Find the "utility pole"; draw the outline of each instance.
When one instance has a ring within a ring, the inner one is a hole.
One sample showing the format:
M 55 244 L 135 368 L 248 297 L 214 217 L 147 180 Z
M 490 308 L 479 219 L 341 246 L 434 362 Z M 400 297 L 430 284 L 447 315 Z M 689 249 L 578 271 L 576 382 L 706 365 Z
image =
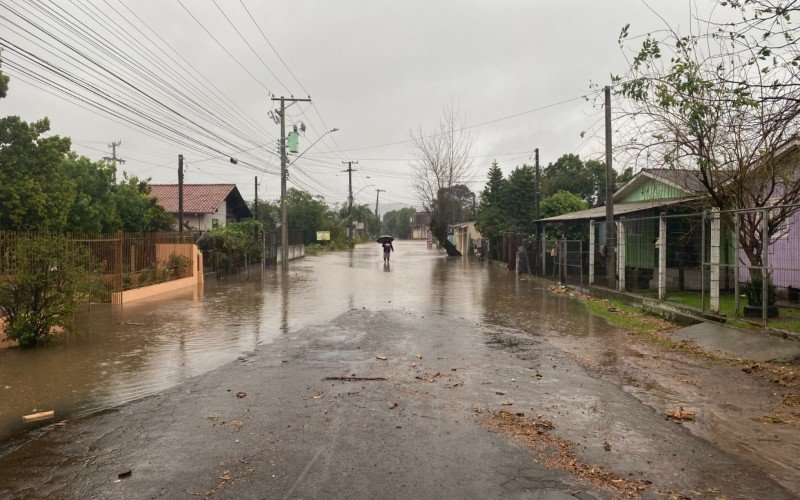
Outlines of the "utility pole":
M 535 220 L 539 220 L 541 216 L 540 213 L 541 196 L 540 177 L 539 150 L 537 147 L 535 150 Z
M 258 196 L 258 176 L 254 176 L 255 185 L 254 192 L 254 216 L 256 220 L 260 220 L 259 217 Z
M 359 163 L 356 161 L 344 161 L 341 163 L 348 165 L 347 170 L 342 171 L 348 173 L 349 182 L 349 186 L 348 190 L 349 194 L 348 199 L 348 236 L 352 241 L 352 235 L 353 231 L 352 224 L 352 209 L 353 203 L 352 178 L 352 171 L 353 173 L 352 165 Z
M 273 102 L 280 101 L 280 107 L 278 111 L 280 121 L 280 138 L 281 178 L 281 261 L 283 270 L 288 270 L 288 214 L 287 210 L 286 197 L 288 173 L 287 167 L 288 161 L 286 150 L 285 116 L 286 102 L 289 101 L 290 105 L 299 102 L 311 102 L 311 98 L 298 98 L 281 96 L 280 98 L 274 97 L 270 98 Z
M 605 194 L 606 218 L 606 252 L 607 286 L 613 289 L 616 285 L 615 244 L 616 240 L 613 218 L 612 159 L 612 137 L 611 114 L 611 86 L 606 86 L 604 90 L 605 96 L 605 144 L 606 166 L 606 190 Z
M 112 182 L 116 185 L 116 166 L 117 162 L 125 164 L 125 160 L 121 158 L 118 158 L 116 152 L 116 148 L 122 144 L 121 140 L 117 141 L 113 141 L 108 145 L 112 150 L 112 157 L 104 157 L 103 159 L 111 162 L 114 168 L 114 174 L 113 172 Z
M 184 177 L 184 172 L 183 168 L 184 164 L 184 158 L 182 154 L 178 154 L 178 211 L 179 233 L 183 233 L 184 227 L 184 195 L 183 191 Z
M 376 234 L 379 235 L 381 226 L 379 214 L 378 210 L 379 206 L 379 198 L 380 192 L 385 192 L 385 190 L 380 189 L 376 189 L 376 199 L 375 214 L 377 221 L 377 227 Z

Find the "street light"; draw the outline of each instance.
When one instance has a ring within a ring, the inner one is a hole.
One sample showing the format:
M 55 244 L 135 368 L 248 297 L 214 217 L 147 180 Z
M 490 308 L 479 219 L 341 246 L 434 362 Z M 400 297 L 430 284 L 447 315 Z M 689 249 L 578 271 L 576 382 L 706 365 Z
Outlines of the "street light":
M 339 128 L 333 128 L 323 134 L 315 141 L 290 163 L 287 166 L 287 168 L 292 165 L 298 160 L 316 144 L 327 135 L 339 131 Z

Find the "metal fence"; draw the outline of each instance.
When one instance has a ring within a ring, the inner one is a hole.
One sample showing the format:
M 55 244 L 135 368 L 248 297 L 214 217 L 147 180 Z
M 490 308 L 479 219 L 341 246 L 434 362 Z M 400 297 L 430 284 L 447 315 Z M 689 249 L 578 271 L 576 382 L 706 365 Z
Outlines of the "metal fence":
M 92 300 L 109 301 L 111 292 L 128 290 L 181 278 L 190 275 L 194 249 L 191 233 L 132 233 L 59 235 L 43 233 L 26 233 L 0 232 L 0 275 L 12 280 L 15 270 L 16 254 L 23 247 L 20 243 L 24 240 L 34 241 L 44 245 L 58 238 L 66 238 L 66 250 L 78 260 L 72 263 L 83 268 L 92 275 L 99 278 L 103 290 L 98 290 Z
M 612 249 L 615 274 L 611 284 L 607 283 L 605 222 L 586 221 L 574 224 L 561 234 L 588 236 L 584 239 L 548 238 L 548 228 L 542 228 L 541 236 L 525 238 L 523 234 L 503 239 L 504 261 L 513 269 L 510 245 L 525 241 L 521 252 L 514 251 L 519 271 L 578 286 L 604 286 L 727 318 L 729 322 L 744 328 L 762 328 L 800 334 L 800 205 L 784 205 L 733 211 L 708 211 L 700 213 L 680 213 L 679 209 L 667 214 L 617 218 L 614 222 L 616 246 Z

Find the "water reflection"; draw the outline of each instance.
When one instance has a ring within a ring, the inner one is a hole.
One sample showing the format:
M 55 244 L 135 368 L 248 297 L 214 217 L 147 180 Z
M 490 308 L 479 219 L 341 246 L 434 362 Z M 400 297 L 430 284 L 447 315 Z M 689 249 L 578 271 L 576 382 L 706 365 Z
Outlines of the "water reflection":
M 316 256 L 292 263 L 287 273 L 274 268 L 250 275 L 250 279 L 235 278 L 151 300 L 118 307 L 108 305 L 92 306 L 77 319 L 85 334 L 71 337 L 49 347 L 35 350 L 0 349 L 0 441 L 25 431 L 19 417 L 36 409 L 54 409 L 60 420 L 159 392 L 181 381 L 212 370 L 261 345 L 268 345 L 277 335 L 286 335 L 306 325 L 324 323 L 353 308 L 403 308 L 520 327 L 535 333 L 544 329 L 590 333 L 597 329 L 592 316 L 577 313 L 581 305 L 548 294 L 539 284 L 531 282 L 516 283 L 513 275 L 495 265 L 464 258 L 449 259 L 426 247 L 424 242 L 397 241 L 391 265 L 383 265 L 381 247 L 365 244 L 352 251 Z

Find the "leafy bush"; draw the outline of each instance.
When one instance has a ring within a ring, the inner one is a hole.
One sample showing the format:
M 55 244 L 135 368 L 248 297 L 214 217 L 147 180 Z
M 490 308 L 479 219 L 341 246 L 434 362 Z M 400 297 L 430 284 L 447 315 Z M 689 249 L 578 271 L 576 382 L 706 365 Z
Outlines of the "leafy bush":
M 57 235 L 15 236 L 7 249 L 7 266 L 0 282 L 0 312 L 6 319 L 5 333 L 8 339 L 18 341 L 21 347 L 31 347 L 49 341 L 54 327 L 69 328 L 77 303 L 81 301 L 88 301 L 91 293 L 101 284 L 87 269 L 86 263 L 90 261 L 85 250 L 72 247 L 66 237 Z
M 250 219 L 240 222 L 230 223 L 223 227 L 216 228 L 206 233 L 197 241 L 197 245 L 203 253 L 205 258 L 217 272 L 229 273 L 236 272 L 239 267 L 246 266 L 261 259 L 263 248 L 263 225 L 255 219 Z
M 172 279 L 178 279 L 184 277 L 187 270 L 192 263 L 190 259 L 185 256 L 172 253 L 166 263 L 166 268 L 171 271 Z
M 744 292 L 747 298 L 748 305 L 752 307 L 762 307 L 763 287 L 763 279 L 761 275 L 753 272 L 751 277 L 751 281 L 744 286 Z M 776 302 L 776 288 L 768 277 L 767 292 L 768 290 L 767 301 L 767 306 L 773 306 Z

